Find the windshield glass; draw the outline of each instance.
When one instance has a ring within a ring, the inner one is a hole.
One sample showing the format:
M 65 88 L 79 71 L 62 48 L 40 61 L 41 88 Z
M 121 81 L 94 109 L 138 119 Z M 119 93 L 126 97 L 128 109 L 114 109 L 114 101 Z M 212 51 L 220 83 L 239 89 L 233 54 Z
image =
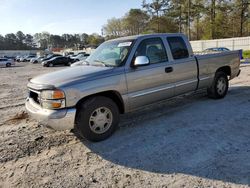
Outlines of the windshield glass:
M 97 65 L 108 66 L 117 67 L 122 65 L 125 61 L 126 60 L 132 46 L 133 42 L 133 40 L 118 40 L 114 41 L 109 41 L 105 42 L 98 47 L 86 60 L 86 62 L 90 65 Z

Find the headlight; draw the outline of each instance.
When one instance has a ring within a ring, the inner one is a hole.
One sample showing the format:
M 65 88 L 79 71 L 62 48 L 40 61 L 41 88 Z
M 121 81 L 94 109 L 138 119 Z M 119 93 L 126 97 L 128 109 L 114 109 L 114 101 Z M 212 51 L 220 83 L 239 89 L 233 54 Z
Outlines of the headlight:
M 41 96 L 42 99 L 49 99 L 47 100 L 56 99 L 64 99 L 65 97 L 65 95 L 63 91 L 59 90 L 44 90 L 46 91 L 42 91 Z
M 59 90 L 44 90 L 46 91 L 42 91 L 40 96 L 41 100 L 41 105 L 43 108 L 50 109 L 57 109 L 64 108 L 65 106 L 65 95 L 63 91 Z

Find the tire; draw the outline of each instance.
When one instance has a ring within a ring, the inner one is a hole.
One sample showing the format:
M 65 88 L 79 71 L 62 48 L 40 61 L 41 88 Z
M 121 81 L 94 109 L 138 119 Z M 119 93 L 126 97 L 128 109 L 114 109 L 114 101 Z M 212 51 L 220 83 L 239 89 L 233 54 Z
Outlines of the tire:
M 10 67 L 11 65 L 12 64 L 8 63 L 7 62 L 6 67 Z
M 53 67 L 54 66 L 53 63 L 49 63 L 48 66 L 49 67 Z
M 214 80 L 210 88 L 207 89 L 208 96 L 211 98 L 216 99 L 221 99 L 225 97 L 228 91 L 229 83 L 227 75 L 223 72 L 217 72 L 215 75 Z
M 109 98 L 100 96 L 96 96 L 98 97 L 93 97 L 89 99 L 82 103 L 77 111 L 76 118 L 75 126 L 76 134 L 77 132 L 80 137 L 83 137 L 90 141 L 96 142 L 104 140 L 111 136 L 114 132 L 116 128 L 119 123 L 119 116 L 120 116 L 118 108 L 115 102 Z
M 71 64 L 73 63 L 69 62 L 68 61 L 67 66 L 71 66 Z
M 38 61 L 34 61 L 34 64 L 38 63 Z

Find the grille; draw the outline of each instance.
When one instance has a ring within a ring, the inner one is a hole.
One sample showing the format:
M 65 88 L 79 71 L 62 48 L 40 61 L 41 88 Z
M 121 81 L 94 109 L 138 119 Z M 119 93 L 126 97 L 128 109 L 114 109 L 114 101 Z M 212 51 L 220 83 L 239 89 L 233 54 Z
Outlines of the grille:
M 29 97 L 33 99 L 34 101 L 35 102 L 40 105 L 40 98 L 39 93 L 35 92 L 31 90 L 29 92 Z

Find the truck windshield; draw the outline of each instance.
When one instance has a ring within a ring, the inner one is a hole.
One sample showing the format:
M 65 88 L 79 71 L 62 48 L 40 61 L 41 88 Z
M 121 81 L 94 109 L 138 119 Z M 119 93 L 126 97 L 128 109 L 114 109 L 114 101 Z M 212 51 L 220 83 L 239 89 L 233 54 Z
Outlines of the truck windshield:
M 119 40 L 115 41 L 109 41 L 105 42 L 98 47 L 86 60 L 86 62 L 90 65 L 95 65 L 108 66 L 117 67 L 123 65 L 123 64 L 127 58 L 131 48 L 134 41 L 132 40 Z

